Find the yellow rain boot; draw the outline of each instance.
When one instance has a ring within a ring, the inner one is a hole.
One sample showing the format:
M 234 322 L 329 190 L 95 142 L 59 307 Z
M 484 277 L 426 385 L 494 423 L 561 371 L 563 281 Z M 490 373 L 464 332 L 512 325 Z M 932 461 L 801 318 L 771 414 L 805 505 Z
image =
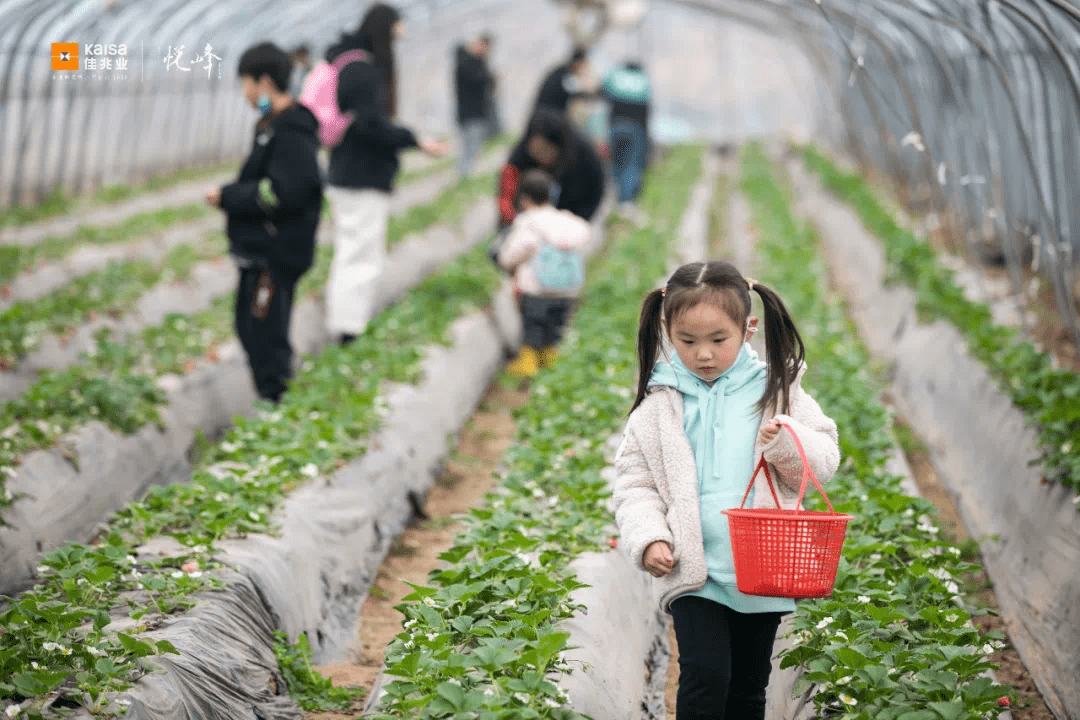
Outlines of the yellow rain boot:
M 557 348 L 553 346 L 539 348 L 539 363 L 541 368 L 549 368 L 553 366 L 559 357 L 559 353 Z
M 539 369 L 539 357 L 537 352 L 534 348 L 527 346 L 522 346 L 517 357 L 506 369 L 509 374 L 515 377 L 524 378 L 529 378 L 535 376 Z

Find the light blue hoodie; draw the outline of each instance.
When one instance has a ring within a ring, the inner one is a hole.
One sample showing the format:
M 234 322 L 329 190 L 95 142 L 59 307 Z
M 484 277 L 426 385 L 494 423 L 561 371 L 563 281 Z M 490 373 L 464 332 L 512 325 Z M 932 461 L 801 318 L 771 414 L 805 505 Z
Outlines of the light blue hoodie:
M 697 468 L 701 524 L 708 575 L 705 587 L 690 594 L 713 600 L 741 613 L 774 612 L 790 612 L 794 610 L 794 600 L 745 595 L 737 590 L 727 517 L 720 511 L 739 506 L 754 469 L 755 445 L 761 417 L 755 405 L 763 394 L 766 383 L 766 366 L 748 344 L 744 344 L 733 366 L 710 385 L 692 372 L 674 354 L 669 362 L 657 362 L 648 383 L 650 387 L 661 385 L 675 388 L 682 394 L 684 431 L 692 447 Z M 752 507 L 752 491 L 745 506 Z

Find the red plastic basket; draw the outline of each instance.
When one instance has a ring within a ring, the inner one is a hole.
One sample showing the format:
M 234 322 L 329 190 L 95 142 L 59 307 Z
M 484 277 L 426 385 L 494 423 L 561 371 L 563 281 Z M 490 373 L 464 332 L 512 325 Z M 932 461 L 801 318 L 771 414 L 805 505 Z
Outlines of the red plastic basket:
M 764 456 L 760 461 L 752 476 L 739 508 L 721 511 L 728 517 L 738 591 L 751 595 L 796 598 L 828 597 L 832 592 L 847 525 L 854 516 L 835 512 L 823 488 L 810 469 L 801 442 L 788 424 L 781 424 L 793 437 L 803 465 L 803 472 L 795 511 L 782 509 Z M 753 509 L 744 507 L 757 474 L 763 469 L 777 508 Z M 808 480 L 812 480 L 828 506 L 829 512 L 800 510 Z

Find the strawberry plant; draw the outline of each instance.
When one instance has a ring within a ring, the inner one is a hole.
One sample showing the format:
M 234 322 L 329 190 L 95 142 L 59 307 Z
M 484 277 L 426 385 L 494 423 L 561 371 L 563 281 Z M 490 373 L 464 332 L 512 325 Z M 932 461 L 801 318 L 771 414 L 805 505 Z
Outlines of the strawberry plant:
M 827 489 L 836 510 L 856 516 L 850 524 L 832 597 L 799 601 L 793 622 L 795 645 L 783 656 L 782 667 L 804 666 L 796 692 L 814 688 L 813 700 L 819 712 L 861 720 L 976 720 L 997 716 L 998 700 L 1009 692 L 984 675 L 996 667 L 986 657 L 1001 646 L 997 635 L 980 636 L 969 620 L 978 612 L 960 592 L 960 578 L 977 567 L 974 559 L 940 539 L 931 502 L 902 494 L 899 477 L 886 473 L 885 466 L 891 446 L 889 412 L 877 400 L 878 384 L 868 369 L 872 363 L 840 304 L 826 286 L 827 275 L 811 230 L 796 221 L 786 192 L 760 146 L 751 146 L 742 157 L 742 188 L 750 201 L 758 242 L 762 280 L 778 290 L 798 324 L 809 358 L 804 384 L 839 427 L 843 463 Z
M 1055 368 L 1049 354 L 1038 350 L 1014 329 L 995 324 L 990 310 L 985 304 L 970 301 L 953 279 L 953 273 L 938 262 L 933 248 L 898 223 L 863 178 L 842 172 L 816 148 L 808 145 L 802 153 L 807 167 L 819 175 L 827 188 L 852 206 L 868 230 L 881 240 L 892 277 L 909 285 L 915 292 L 920 313 L 930 319 L 943 318 L 953 324 L 966 339 L 969 350 L 997 379 L 1000 388 L 1026 416 L 1038 432 L 1038 448 L 1045 478 L 1080 491 L 1080 376 L 1066 369 Z
M 641 202 L 655 224 L 609 241 L 607 253 L 592 261 L 584 296 L 561 349 L 564 354 L 555 368 L 544 370 L 533 380 L 530 403 L 516 411 L 516 442 L 505 458 L 506 467 L 499 490 L 488 495 L 486 507 L 471 510 L 453 547 L 441 555 L 447 566 L 431 573 L 428 586 L 413 586 L 414 591 L 399 608 L 405 618 L 402 631 L 386 650 L 387 673 L 396 678 L 386 686 L 378 717 L 465 718 L 582 718 L 550 676 L 570 669 L 563 656 L 569 635 L 558 628 L 558 623 L 585 609 L 571 602 L 571 593 L 581 586 L 567 566 L 579 553 L 606 548 L 612 517 L 607 505 L 609 492 L 600 472 L 606 467 L 605 444 L 624 419 L 634 379 L 637 319 L 641 298 L 664 271 L 672 233 L 700 171 L 701 148 L 680 148 L 650 171 Z
M 320 675 L 311 665 L 312 652 L 305 635 L 301 634 L 296 644 L 290 644 L 285 633 L 278 631 L 274 631 L 275 645 L 274 650 L 291 697 L 306 711 L 347 710 L 352 706 L 355 700 L 364 697 L 364 690 L 356 688 L 340 688 L 334 687 L 331 680 Z

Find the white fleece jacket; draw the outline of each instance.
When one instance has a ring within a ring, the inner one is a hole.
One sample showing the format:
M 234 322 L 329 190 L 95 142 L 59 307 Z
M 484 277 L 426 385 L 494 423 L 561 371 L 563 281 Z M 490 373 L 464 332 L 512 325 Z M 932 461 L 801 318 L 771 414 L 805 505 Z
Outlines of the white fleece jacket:
M 560 297 L 575 297 L 578 293 L 543 292 L 530 261 L 537 254 L 543 241 L 556 248 L 582 254 L 586 251 L 592 237 L 592 229 L 589 222 L 565 210 L 558 210 L 549 204 L 524 211 L 516 217 L 499 252 L 498 261 L 503 268 L 513 273 L 517 289 L 524 294 L 537 296 Z
M 673 572 L 654 581 L 654 594 L 662 610 L 669 611 L 670 602 L 683 594 L 700 590 L 708 580 L 700 518 L 697 471 L 693 451 L 683 429 L 683 407 L 681 394 L 675 388 L 661 386 L 653 388 L 629 417 L 615 458 L 616 478 L 614 496 L 616 519 L 622 543 L 640 569 L 646 548 L 655 541 L 666 541 L 672 548 L 675 564 Z M 836 423 L 824 414 L 815 400 L 800 387 L 805 364 L 790 389 L 790 415 L 764 413 L 762 422 L 771 417 L 790 425 L 801 441 L 811 470 L 823 485 L 839 467 L 840 456 Z M 783 429 L 769 444 L 755 446 L 755 467 L 764 453 L 783 507 L 794 509 L 802 473 L 802 463 L 791 435 Z M 759 473 L 755 482 L 753 507 L 775 507 L 764 473 Z M 814 491 L 811 482 L 806 493 Z

